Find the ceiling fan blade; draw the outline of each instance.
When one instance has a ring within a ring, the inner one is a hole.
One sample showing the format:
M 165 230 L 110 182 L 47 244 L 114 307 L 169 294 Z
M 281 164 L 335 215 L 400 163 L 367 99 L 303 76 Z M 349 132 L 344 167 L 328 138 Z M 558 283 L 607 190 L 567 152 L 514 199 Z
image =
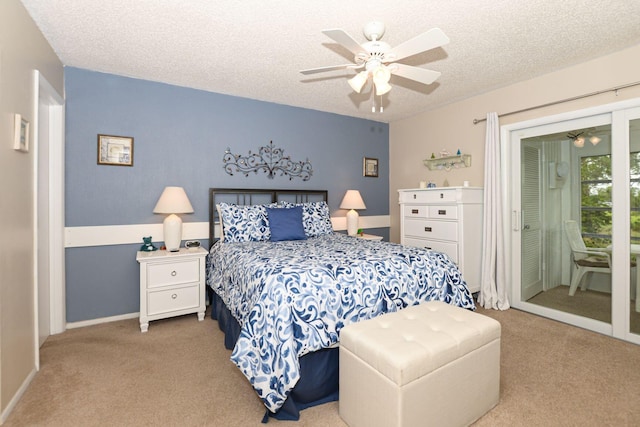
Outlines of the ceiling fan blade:
M 390 56 L 390 61 L 395 61 L 447 44 L 451 40 L 438 28 L 434 28 L 430 30 L 404 42 L 392 49 L 392 53 Z
M 322 32 L 329 37 L 343 46 L 356 55 L 367 52 L 356 40 L 342 29 L 328 29 L 326 30 L 322 30 Z
M 342 65 L 328 66 L 310 69 L 302 70 L 299 72 L 306 75 L 308 74 L 312 74 L 329 71 L 345 69 L 357 69 L 363 67 L 364 65 L 359 66 L 355 64 L 344 64 Z
M 430 84 L 434 82 L 442 74 L 439 72 L 421 68 L 398 63 L 395 63 L 388 66 L 393 75 L 395 75 L 412 80 L 425 84 Z

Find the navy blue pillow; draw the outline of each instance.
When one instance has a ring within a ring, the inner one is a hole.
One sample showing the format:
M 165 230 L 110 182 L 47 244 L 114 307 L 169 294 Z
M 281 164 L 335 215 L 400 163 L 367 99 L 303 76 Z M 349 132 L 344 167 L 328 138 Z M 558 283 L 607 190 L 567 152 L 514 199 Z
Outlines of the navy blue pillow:
M 266 208 L 267 212 L 271 235 L 270 240 L 273 241 L 296 240 L 306 240 L 306 236 L 302 220 L 303 211 L 301 206 L 290 208 Z

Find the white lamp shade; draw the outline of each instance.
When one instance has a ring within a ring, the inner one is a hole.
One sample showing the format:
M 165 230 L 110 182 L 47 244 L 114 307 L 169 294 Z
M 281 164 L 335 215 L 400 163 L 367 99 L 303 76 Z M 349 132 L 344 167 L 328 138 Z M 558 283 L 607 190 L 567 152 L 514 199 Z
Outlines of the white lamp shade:
M 362 71 L 352 78 L 348 80 L 348 82 L 352 89 L 358 93 L 361 91 L 368 78 L 368 72 L 366 71 Z
M 155 213 L 173 214 L 182 213 L 193 213 L 193 208 L 183 188 L 181 187 L 166 187 L 160 197 L 153 211 Z
M 341 203 L 340 208 L 343 209 L 366 209 L 366 206 L 358 190 L 348 190 L 345 194 Z
M 179 250 L 182 238 L 182 219 L 176 214 L 181 213 L 193 213 L 193 208 L 183 188 L 181 187 L 166 187 L 159 199 L 153 211 L 155 213 L 170 214 L 165 219 L 163 223 L 163 236 L 166 249 L 173 252 Z
M 359 216 L 355 209 L 366 209 L 366 206 L 358 190 L 348 190 L 345 195 L 341 203 L 340 208 L 343 209 L 350 209 L 346 216 L 347 222 L 347 234 L 350 236 L 354 236 L 357 234 L 358 226 L 358 222 Z

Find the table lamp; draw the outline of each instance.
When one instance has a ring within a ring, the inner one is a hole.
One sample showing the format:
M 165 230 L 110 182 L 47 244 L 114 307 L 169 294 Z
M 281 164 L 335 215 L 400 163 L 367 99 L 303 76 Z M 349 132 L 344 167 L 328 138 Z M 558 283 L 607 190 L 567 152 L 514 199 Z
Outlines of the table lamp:
M 175 252 L 179 250 L 182 238 L 182 219 L 176 214 L 185 213 L 193 213 L 193 208 L 183 188 L 181 187 L 172 187 L 170 186 L 165 188 L 158 201 L 153 211 L 154 213 L 169 214 L 165 219 L 163 223 L 163 229 L 165 246 L 168 251 Z
M 356 209 L 366 209 L 364 202 L 358 190 L 348 190 L 345 195 L 341 203 L 340 208 L 343 209 L 350 209 L 346 216 L 347 222 L 347 234 L 350 236 L 354 236 L 357 234 L 358 226 L 358 220 L 359 216 Z

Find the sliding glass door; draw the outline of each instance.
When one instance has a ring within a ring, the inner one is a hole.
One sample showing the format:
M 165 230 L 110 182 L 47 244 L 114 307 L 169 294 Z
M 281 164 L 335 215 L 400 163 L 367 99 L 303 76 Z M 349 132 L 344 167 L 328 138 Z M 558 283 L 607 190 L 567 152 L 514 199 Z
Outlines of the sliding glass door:
M 630 249 L 632 270 L 630 291 L 629 296 L 629 330 L 632 334 L 636 334 L 640 335 L 640 269 L 637 264 L 640 264 L 640 118 L 633 118 L 635 119 L 623 120 L 623 126 L 626 125 L 629 141 L 629 173 L 630 209 L 629 213 L 630 233 L 630 240 L 629 245 Z M 638 117 L 640 111 L 627 111 L 629 117 Z
M 606 334 L 640 343 L 640 272 L 636 265 L 640 260 L 640 107 L 574 113 L 528 124 L 503 134 L 503 152 L 508 160 L 506 182 L 510 183 L 506 190 L 511 254 L 511 306 Z

